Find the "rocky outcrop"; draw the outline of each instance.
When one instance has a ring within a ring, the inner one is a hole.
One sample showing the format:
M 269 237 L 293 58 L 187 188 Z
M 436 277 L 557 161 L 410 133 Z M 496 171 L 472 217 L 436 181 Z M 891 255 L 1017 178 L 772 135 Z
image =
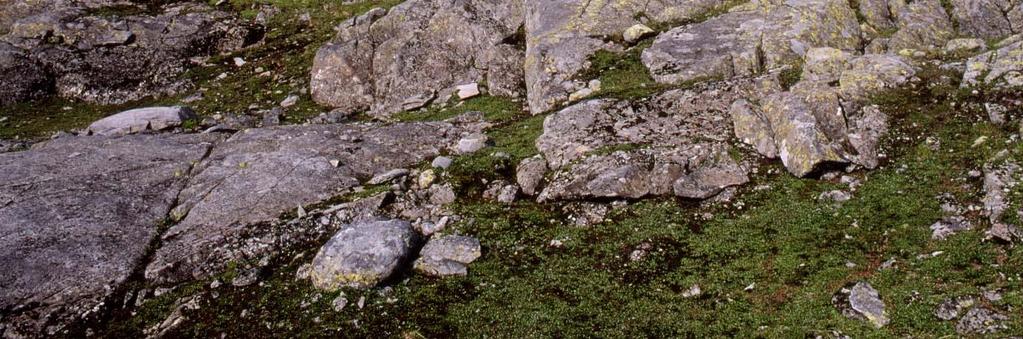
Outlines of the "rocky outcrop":
M 119 104 L 152 95 L 174 93 L 184 85 L 176 76 L 190 66 L 189 58 L 236 50 L 259 38 L 260 30 L 244 25 L 227 13 L 199 4 L 183 4 L 167 5 L 156 15 L 104 16 L 90 15 L 81 8 L 67 4 L 59 6 L 61 10 L 51 9 L 17 19 L 3 40 L 23 51 L 29 60 L 21 63 L 41 66 L 46 81 L 26 82 L 22 79 L 0 78 L 0 89 L 17 88 L 21 91 L 33 93 L 17 100 L 35 99 L 42 94 L 58 94 L 64 97 L 104 104 Z
M 281 213 L 339 195 L 379 174 L 425 161 L 452 147 L 459 134 L 455 126 L 445 123 L 413 123 L 388 125 L 358 123 L 337 125 L 288 126 L 248 130 L 238 133 L 217 147 L 208 158 L 197 166 L 196 173 L 180 196 L 180 205 L 172 211 L 173 218 L 180 221 L 165 233 L 163 244 L 146 270 L 146 279 L 161 283 L 173 283 L 195 278 L 203 278 L 219 271 L 230 261 L 259 256 L 273 248 L 244 240 L 259 237 L 260 228 L 253 225 L 277 219 Z
M 996 39 L 1011 35 L 1014 31 L 1007 14 L 1011 9 L 1012 1 L 1004 0 L 952 0 L 953 9 L 951 14 L 958 24 L 957 26 L 960 33 L 967 36 L 986 39 Z
M 580 102 L 548 117 L 544 123 L 544 133 L 535 142 L 554 173 L 538 200 L 593 198 L 640 198 L 645 196 L 670 195 L 699 199 L 710 197 L 726 187 L 745 183 L 747 170 L 731 158 L 727 141 L 731 138 L 731 126 L 727 111 L 731 102 L 750 93 L 754 87 L 748 80 L 734 83 L 719 83 L 688 90 L 671 90 L 644 101 L 634 102 L 603 99 Z
M 87 128 L 87 132 L 92 135 L 113 136 L 133 134 L 149 130 L 158 131 L 180 126 L 184 121 L 197 118 L 194 112 L 186 107 L 149 107 L 126 111 L 104 118 L 93 123 Z
M 418 240 L 418 236 L 409 223 L 401 220 L 388 220 L 386 221 L 369 221 L 352 224 L 336 234 L 322 247 L 313 260 L 310 275 L 312 283 L 315 287 L 325 290 L 335 290 L 345 287 L 368 288 L 373 287 L 393 275 L 411 256 L 412 248 Z
M 731 108 L 736 137 L 752 146 L 763 155 L 768 157 L 779 156 L 790 173 L 799 176 L 806 176 L 829 164 L 853 163 L 869 168 L 879 165 L 879 141 L 888 129 L 887 116 L 876 107 L 862 107 L 871 95 L 908 83 L 917 70 L 896 55 L 864 55 L 845 62 L 840 53 L 832 61 L 844 65 L 823 67 L 816 66 L 822 61 L 817 60 L 804 70 L 803 79 L 786 92 L 776 88 L 753 97 L 760 105 L 744 99 L 735 102 Z M 822 80 L 837 79 L 837 85 Z M 839 75 L 834 74 L 836 69 L 842 69 Z
M 801 0 L 778 4 L 760 3 L 752 9 L 731 12 L 710 19 L 704 22 L 675 28 L 659 36 L 650 48 L 643 51 L 643 61 L 657 82 L 674 84 L 709 78 L 714 79 L 753 75 L 785 65 L 798 63 L 811 47 L 832 47 L 846 51 L 858 50 L 861 45 L 860 32 L 855 13 L 844 0 Z
M 694 19 L 707 12 L 725 5 L 725 1 L 711 0 L 596 1 L 564 0 L 525 0 L 526 53 L 524 66 L 529 108 L 534 114 L 548 111 L 569 100 L 570 94 L 588 86 L 587 79 L 577 79 L 576 74 L 589 67 L 589 56 L 601 49 L 615 51 L 623 50 L 623 46 L 610 41 L 613 36 L 620 37 L 628 28 L 641 23 L 668 22 L 680 22 Z
M 963 77 L 963 86 L 985 84 L 1002 87 L 1012 87 L 1023 86 L 1023 41 L 1019 41 L 1002 46 L 995 50 L 975 56 L 967 61 L 966 68 Z M 1018 36 L 1018 40 L 1023 40 L 1023 36 Z
M 0 41 L 0 105 L 5 105 L 37 99 L 45 96 L 53 91 L 53 83 L 43 66 L 33 60 L 20 49 Z
M 104 302 L 135 272 L 185 183 L 193 163 L 200 161 L 217 138 L 209 135 L 181 135 L 177 136 L 131 136 L 120 138 L 86 137 L 64 137 L 36 145 L 29 151 L 0 154 L 0 239 L 0 307 L 7 327 L 4 336 L 53 334 L 70 322 L 92 316 L 102 309 Z
M 895 11 L 898 29 L 889 39 L 877 41 L 887 47 L 880 50 L 885 50 L 897 53 L 906 49 L 926 51 L 940 50 L 951 38 L 955 37 L 954 27 L 948 15 L 939 0 L 914 1 L 906 5 L 899 4 L 898 10 Z
M 312 69 L 311 91 L 314 99 L 321 104 L 353 112 L 369 111 L 374 116 L 383 117 L 400 111 L 419 108 L 434 100 L 445 101 L 454 94 L 456 86 L 471 83 L 486 83 L 498 94 L 513 95 L 521 80 L 521 51 L 515 48 L 514 41 L 523 19 L 521 3 L 517 1 L 475 0 L 411 0 L 387 10 L 375 9 L 341 24 L 337 37 L 318 51 Z

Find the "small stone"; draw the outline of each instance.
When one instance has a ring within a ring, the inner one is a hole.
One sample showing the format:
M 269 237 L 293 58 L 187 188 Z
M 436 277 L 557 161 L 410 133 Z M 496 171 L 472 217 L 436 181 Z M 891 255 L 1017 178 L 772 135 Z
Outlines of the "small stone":
M 436 178 L 436 173 L 432 170 L 423 170 L 420 174 L 417 180 L 417 183 L 420 188 L 427 188 L 431 186 Z
M 458 141 L 457 148 L 457 152 L 460 154 L 466 154 L 473 153 L 482 149 L 486 147 L 489 139 L 485 134 L 480 133 L 476 133 L 461 139 Z
M 364 308 L 366 299 L 365 300 L 365 296 L 361 296 L 357 302 L 357 306 L 360 310 Z
M 656 33 L 654 30 L 647 26 L 642 24 L 636 24 L 626 29 L 623 33 L 623 40 L 628 43 L 632 44 L 640 40 L 653 35 Z
M 241 67 L 247 64 L 247 63 L 243 58 L 239 57 L 234 57 L 236 58 L 233 58 L 234 65 L 237 67 Z
M 884 302 L 880 299 L 878 291 L 873 288 L 869 283 L 863 282 L 857 282 L 851 287 L 841 289 L 833 298 L 832 300 L 836 307 L 847 317 L 857 319 L 866 320 L 877 328 L 880 328 L 888 324 L 890 320 L 887 316 Z
M 344 294 L 343 293 L 340 295 L 332 301 L 331 306 L 332 304 L 332 309 L 336 312 L 341 312 L 348 303 L 348 300 Z
M 839 203 L 847 201 L 851 199 L 852 195 L 847 192 L 839 190 L 834 190 L 832 191 L 823 192 L 823 193 L 819 195 L 818 200 L 825 201 L 829 201 Z
M 972 227 L 970 221 L 960 216 L 953 216 L 951 217 L 946 217 L 936 222 L 930 226 L 932 233 L 932 239 L 939 240 L 943 240 L 953 234 L 961 231 L 970 229 Z
M 963 310 L 974 305 L 975 301 L 972 297 L 961 297 L 957 298 L 952 298 L 944 300 L 935 310 L 934 315 L 942 320 L 948 321 L 957 318 Z
M 548 169 L 546 161 L 541 156 L 536 156 L 522 160 L 516 169 L 516 182 L 520 187 L 523 194 L 528 196 L 532 196 L 538 193 L 541 188 L 544 177 Z
M 519 189 L 518 185 L 507 185 L 502 187 L 498 193 L 496 200 L 501 203 L 508 204 L 513 203 L 518 195 Z
M 367 182 L 367 184 L 372 185 L 378 185 L 390 182 L 395 180 L 409 175 L 410 171 L 407 169 L 392 169 L 392 170 L 376 175 Z
M 702 291 L 699 285 L 695 284 L 694 284 L 687 290 L 682 293 L 682 297 L 687 298 L 695 297 L 701 295 Z
M 291 95 L 284 99 L 280 104 L 281 107 L 286 108 L 293 106 L 298 102 L 299 98 L 297 95 Z
M 464 100 L 472 98 L 480 95 L 481 94 L 478 83 L 471 83 L 469 84 L 460 85 L 456 87 L 459 99 Z
M 471 237 L 450 235 L 431 239 L 423 248 L 420 254 L 420 258 L 414 263 L 414 268 L 421 273 L 432 276 L 440 277 L 467 274 L 467 266 L 481 256 L 481 246 L 479 240 Z
M 447 169 L 448 168 L 452 165 L 453 161 L 453 159 L 449 157 L 443 156 L 439 156 L 435 158 L 434 158 L 432 162 L 431 161 L 431 166 L 435 168 Z
M 975 334 L 992 334 L 1008 328 L 1005 322 L 1009 319 L 1005 315 L 998 313 L 986 307 L 978 306 L 968 311 L 960 320 L 956 325 L 956 332 L 962 335 Z

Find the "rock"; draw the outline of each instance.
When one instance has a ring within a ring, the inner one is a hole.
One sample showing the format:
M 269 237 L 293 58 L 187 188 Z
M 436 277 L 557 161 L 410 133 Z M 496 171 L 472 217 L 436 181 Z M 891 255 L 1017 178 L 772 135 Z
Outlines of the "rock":
M 442 156 L 438 156 L 431 162 L 431 166 L 435 168 L 447 169 L 448 168 L 452 165 L 453 161 L 450 157 Z
M 490 72 L 490 68 L 503 72 L 522 72 L 509 66 L 516 59 L 512 56 L 498 56 L 523 23 L 522 3 L 492 0 L 458 1 L 456 6 L 451 0 L 411 0 L 393 7 L 389 10 L 376 9 L 340 24 L 337 36 L 318 51 L 313 63 L 310 86 L 312 97 L 317 103 L 351 112 L 367 111 L 375 117 L 385 117 L 397 112 L 421 108 L 429 95 L 460 84 L 480 83 L 489 78 L 501 79 L 504 75 Z M 509 85 L 495 86 L 506 90 Z
M 932 233 L 932 239 L 939 240 L 943 240 L 949 236 L 958 232 L 972 228 L 971 223 L 966 219 L 960 216 L 953 216 L 949 217 L 946 217 L 936 222 L 930 226 Z
M 24 102 L 41 98 L 54 92 L 53 81 L 46 72 L 44 67 L 30 58 L 22 51 L 4 42 L 0 42 L 0 106 L 8 105 L 19 102 Z
M 900 3 L 895 1 L 883 0 L 863 0 L 858 2 L 858 10 L 868 27 L 874 30 L 890 30 L 896 27 L 895 20 L 896 13 L 892 10 L 897 10 Z
M 963 77 L 963 86 L 974 86 L 982 84 L 993 85 L 997 87 L 1006 87 L 1023 86 L 1023 41 L 1019 41 L 969 59 Z
M 828 47 L 822 47 L 818 48 L 810 48 L 804 57 L 803 73 L 802 78 L 824 82 L 830 82 L 837 81 L 845 70 L 847 64 L 853 57 L 851 53 L 834 48 Z
M 848 192 L 840 190 L 834 190 L 832 191 L 827 191 L 822 193 L 818 196 L 818 200 L 839 203 L 847 201 L 851 199 L 852 195 Z
M 149 130 L 158 131 L 180 126 L 184 121 L 197 118 L 194 112 L 186 107 L 149 107 L 126 111 L 104 118 L 93 123 L 88 127 L 87 132 L 92 135 L 109 136 L 115 136 L 133 134 Z
M 682 293 L 682 297 L 685 298 L 689 298 L 696 297 L 702 294 L 702 291 L 699 285 L 694 284 L 687 290 Z
M 453 145 L 460 131 L 451 124 L 430 122 L 389 124 L 357 123 L 333 125 L 284 126 L 249 130 L 237 133 L 214 150 L 206 160 L 196 166 L 195 175 L 179 197 L 180 205 L 173 210 L 172 217 L 179 222 L 168 230 L 145 273 L 149 281 L 160 283 L 173 283 L 191 279 L 201 279 L 220 272 L 229 261 L 271 254 L 300 242 L 307 237 L 315 237 L 316 228 L 291 226 L 278 228 L 258 226 L 277 220 L 282 213 L 293 210 L 296 206 L 309 205 L 347 192 L 375 174 L 393 169 L 411 166 L 436 156 Z
M 599 50 L 621 51 L 624 47 L 612 42 L 607 42 L 604 38 L 620 34 L 632 26 L 646 22 L 680 22 L 697 19 L 714 9 L 727 8 L 727 2 L 719 0 L 601 1 L 555 0 L 525 0 L 525 48 L 524 67 L 529 110 L 535 114 L 546 112 L 569 100 L 570 95 L 586 87 L 589 79 L 580 79 L 576 75 L 590 66 L 589 57 Z
M 904 50 L 936 51 L 944 47 L 947 41 L 955 37 L 954 27 L 940 1 L 936 0 L 923 0 L 921 1 L 914 1 L 903 6 L 896 11 L 896 21 L 899 29 L 890 38 L 887 42 L 887 50 L 894 53 L 898 53 Z
M 947 42 L 944 48 L 945 53 L 955 55 L 959 55 L 972 54 L 986 50 L 986 43 L 984 40 L 975 38 L 958 38 L 956 39 L 952 39 Z
M 345 295 L 341 294 L 332 301 L 331 304 L 332 309 L 336 312 L 341 312 L 348 303 L 348 301 Z
M 607 215 L 611 209 L 608 204 L 604 204 L 584 201 L 570 202 L 564 205 L 563 212 L 567 215 L 567 219 L 573 225 L 583 227 L 592 226 L 604 222 Z
M 1009 319 L 1008 317 L 983 306 L 978 306 L 969 310 L 959 321 L 955 326 L 956 332 L 962 335 L 979 334 L 992 334 L 1009 328 L 1006 323 Z
M 1005 37 L 1014 33 L 1011 25 L 1006 13 L 1009 5 L 1009 1 L 989 0 L 953 0 L 951 16 L 955 19 L 959 33 L 967 36 L 985 39 L 996 39 Z
M 734 84 L 714 84 L 688 90 L 676 90 L 665 92 L 645 101 L 589 100 L 570 106 L 544 120 L 544 132 L 535 143 L 553 172 L 550 182 L 538 197 L 541 201 L 553 199 L 624 198 L 677 194 L 691 198 L 704 198 L 719 193 L 724 187 L 746 182 L 745 171 L 728 155 L 726 141 L 730 139 L 732 127 L 726 114 L 731 102 L 752 88 L 747 81 Z
M 832 112 L 838 111 L 839 107 L 837 98 L 833 97 L 827 101 L 830 108 L 817 109 L 803 97 L 789 92 L 785 92 L 769 96 L 763 107 L 763 113 L 770 126 L 783 163 L 791 174 L 802 177 L 810 174 L 825 164 L 845 161 L 841 153 L 842 145 L 831 141 L 828 134 L 823 128 L 827 123 L 818 118 L 831 119 L 836 116 Z
M 393 275 L 411 255 L 412 248 L 418 240 L 417 235 L 408 222 L 396 220 L 362 222 L 350 225 L 336 234 L 319 250 L 312 263 L 311 280 L 315 288 L 332 291 L 342 287 L 371 288 Z
M 298 100 L 299 100 L 299 96 L 295 95 L 291 95 L 286 98 L 280 103 L 280 107 L 284 108 L 288 108 L 297 104 Z
M 416 271 L 431 276 L 440 277 L 467 274 L 467 266 L 481 256 L 481 246 L 479 240 L 471 237 L 451 235 L 433 238 L 429 240 L 420 252 L 420 258 L 415 261 L 414 267 Z
M 837 0 L 822 0 L 818 1 L 791 1 L 782 6 L 765 6 L 753 10 L 729 12 L 697 24 L 678 27 L 660 35 L 649 49 L 645 49 L 641 58 L 657 82 L 674 84 L 709 78 L 728 78 L 736 76 L 746 76 L 798 62 L 811 47 L 832 47 L 842 50 L 857 50 L 861 44 L 859 26 L 855 13 L 846 2 Z
M 516 169 L 516 181 L 524 195 L 531 196 L 537 194 L 542 187 L 544 177 L 548 169 L 546 160 L 539 156 L 535 156 L 522 160 Z
M 949 321 L 958 317 L 962 311 L 974 305 L 976 301 L 971 297 L 961 297 L 957 298 L 952 298 L 944 300 L 935 310 L 934 315 L 942 320 Z
M 459 99 L 464 100 L 472 98 L 481 95 L 479 87 L 477 83 L 469 83 L 471 84 L 460 85 L 456 87 Z
M 847 317 L 855 319 L 865 320 L 877 328 L 881 328 L 889 323 L 889 319 L 885 310 L 885 304 L 880 298 L 878 292 L 869 283 L 863 282 L 857 282 L 850 287 L 842 288 L 833 298 L 833 302 L 838 309 Z
M 758 112 L 759 107 L 755 107 L 745 99 L 739 99 L 732 104 L 730 112 L 734 127 L 734 133 L 737 138 L 744 143 L 753 146 L 756 151 L 762 155 L 769 158 L 774 158 L 778 156 L 778 151 L 775 142 L 775 138 L 770 123 L 766 118 L 762 112 Z
M 499 203 L 509 204 L 514 202 L 517 197 L 520 188 L 516 185 L 507 185 L 502 187 L 498 192 L 496 199 Z
M 378 185 L 390 182 L 396 179 L 408 176 L 411 172 L 407 169 L 393 169 L 386 172 L 382 173 L 376 175 L 367 182 L 367 184 L 372 185 Z
M 485 134 L 479 133 L 475 133 L 459 140 L 456 149 L 459 154 L 467 154 L 476 152 L 486 147 L 490 139 Z
M 151 96 L 175 93 L 186 87 L 187 81 L 177 77 L 191 65 L 189 58 L 214 55 L 220 52 L 228 52 L 255 42 L 262 36 L 261 29 L 243 24 L 227 12 L 218 11 L 205 4 L 195 3 L 176 4 L 160 7 L 156 12 L 136 15 L 92 15 L 83 13 L 79 3 L 67 4 L 67 11 L 51 11 L 35 16 L 20 18 L 15 26 L 32 27 L 33 34 L 11 36 L 6 40 L 26 51 L 31 60 L 44 69 L 50 90 L 63 97 L 101 104 L 119 104 Z
M 632 44 L 637 42 L 645 38 L 657 34 L 654 30 L 647 26 L 642 24 L 637 24 L 630 27 L 624 31 L 623 36 L 623 40 L 628 43 Z
M 127 280 L 143 257 L 187 180 L 192 164 L 202 158 L 218 138 L 210 135 L 142 135 L 117 138 L 95 137 L 64 137 L 41 143 L 24 152 L 0 153 L 0 235 L 0 287 L 0 309 L 20 311 L 6 314 L 1 321 L 7 329 L 4 335 L 46 336 L 46 326 L 62 327 L 83 318 L 94 317 L 105 308 L 109 297 Z
M 1010 205 L 1008 193 L 1011 189 L 1019 184 L 1019 177 L 1023 171 L 1017 163 L 1008 162 L 999 166 L 986 166 L 985 171 L 983 189 L 985 194 L 982 200 L 985 214 L 987 215 L 992 226 L 987 232 L 987 236 L 1010 242 L 1023 239 L 1023 231 L 1019 230 L 1020 225 L 1009 224 L 1005 219 L 1005 214 Z

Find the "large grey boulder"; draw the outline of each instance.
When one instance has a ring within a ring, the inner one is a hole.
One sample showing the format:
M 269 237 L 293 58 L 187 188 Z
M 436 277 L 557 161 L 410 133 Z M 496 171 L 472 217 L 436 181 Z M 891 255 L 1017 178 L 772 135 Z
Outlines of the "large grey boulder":
M 200 161 L 217 137 L 209 135 L 189 135 L 167 136 L 140 135 L 117 138 L 91 137 L 65 137 L 38 144 L 28 151 L 0 154 L 0 287 L 0 308 L 4 314 L 0 328 L 4 337 L 53 335 L 75 320 L 96 316 L 112 293 L 133 274 L 175 202 L 179 191 L 184 186 L 193 163 Z
M 729 156 L 727 141 L 731 138 L 732 128 L 728 113 L 732 101 L 750 95 L 754 88 L 749 80 L 735 83 L 716 83 L 689 90 L 671 90 L 644 101 L 622 101 L 607 99 L 589 100 L 568 107 L 545 119 L 544 132 L 535 142 L 554 174 L 538 198 L 542 201 L 594 198 L 637 198 L 660 195 L 675 195 L 688 198 L 702 199 L 716 194 L 726 187 L 747 182 L 746 169 Z
M 321 104 L 352 112 L 368 111 L 375 116 L 386 116 L 403 110 L 419 108 L 434 99 L 444 101 L 447 97 L 435 98 L 438 92 L 452 93 L 455 86 L 470 83 L 489 83 L 501 94 L 512 94 L 521 79 L 521 52 L 509 43 L 522 25 L 522 7 L 519 1 L 477 0 L 411 0 L 387 10 L 376 9 L 342 24 L 336 37 L 318 51 L 311 72 L 311 91 L 314 100 Z
M 1023 86 L 1023 41 L 1018 41 L 989 52 L 978 55 L 968 60 L 963 77 L 963 86 L 972 86 L 982 84 L 986 84 L 1001 87 L 1012 87 Z
M 418 240 L 418 236 L 409 222 L 400 220 L 358 222 L 346 227 L 331 238 L 319 251 L 313 260 L 310 275 L 312 283 L 316 288 L 327 290 L 336 290 L 342 287 L 371 288 L 393 275 L 400 267 L 410 259 L 412 248 Z
M 481 246 L 479 240 L 465 236 L 447 235 L 433 238 L 428 241 L 420 252 L 420 257 L 414 263 L 415 270 L 427 275 L 440 277 L 467 274 L 467 266 L 481 256 Z
M 206 160 L 197 165 L 196 173 L 179 197 L 180 204 L 171 214 L 179 222 L 169 229 L 145 274 L 148 280 L 160 283 L 173 283 L 195 278 L 207 277 L 220 271 L 230 262 L 269 254 L 277 247 L 286 245 L 269 246 L 249 239 L 261 239 L 263 233 L 274 231 L 269 227 L 257 226 L 278 219 L 282 213 L 345 193 L 376 175 L 397 168 L 404 168 L 433 158 L 445 149 L 450 149 L 459 136 L 459 129 L 449 123 L 405 123 L 388 125 L 364 123 L 333 125 L 287 126 L 248 130 L 237 133 L 213 151 Z
M 110 136 L 133 134 L 149 130 L 158 131 L 180 126 L 185 120 L 197 118 L 196 114 L 190 109 L 186 107 L 148 107 L 121 112 L 94 122 L 88 127 L 87 132 L 93 135 Z
M 752 9 L 727 13 L 700 23 L 678 27 L 659 36 L 651 47 L 643 52 L 643 61 L 656 81 L 663 83 L 679 83 L 708 78 L 726 78 L 751 75 L 800 61 L 809 49 L 816 47 L 830 47 L 849 51 L 858 50 L 862 43 L 855 13 L 844 0 L 798 0 L 776 4 L 762 3 Z
M 728 2 L 719 0 L 594 1 L 572 0 L 525 0 L 525 14 L 526 50 L 524 66 L 529 108 L 535 114 L 548 111 L 569 100 L 570 94 L 587 87 L 587 79 L 578 79 L 577 74 L 590 66 L 589 57 L 599 50 L 621 51 L 625 47 L 610 41 L 609 37 L 621 35 L 626 29 L 637 24 L 653 22 L 657 23 L 678 22 L 693 20 L 714 9 L 723 7 Z

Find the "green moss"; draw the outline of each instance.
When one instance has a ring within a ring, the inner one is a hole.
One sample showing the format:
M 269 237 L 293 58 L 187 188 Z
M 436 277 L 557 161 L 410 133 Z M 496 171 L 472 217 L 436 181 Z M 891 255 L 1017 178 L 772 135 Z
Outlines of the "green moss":
M 622 99 L 629 99 L 646 97 L 663 90 L 668 87 L 659 84 L 652 78 L 641 59 L 642 51 L 651 45 L 652 41 L 646 41 L 621 53 L 617 53 L 604 50 L 597 51 L 589 59 L 590 67 L 578 74 L 577 78 L 588 81 L 595 79 L 601 82 L 600 90 L 593 94 L 594 97 L 608 97 Z

